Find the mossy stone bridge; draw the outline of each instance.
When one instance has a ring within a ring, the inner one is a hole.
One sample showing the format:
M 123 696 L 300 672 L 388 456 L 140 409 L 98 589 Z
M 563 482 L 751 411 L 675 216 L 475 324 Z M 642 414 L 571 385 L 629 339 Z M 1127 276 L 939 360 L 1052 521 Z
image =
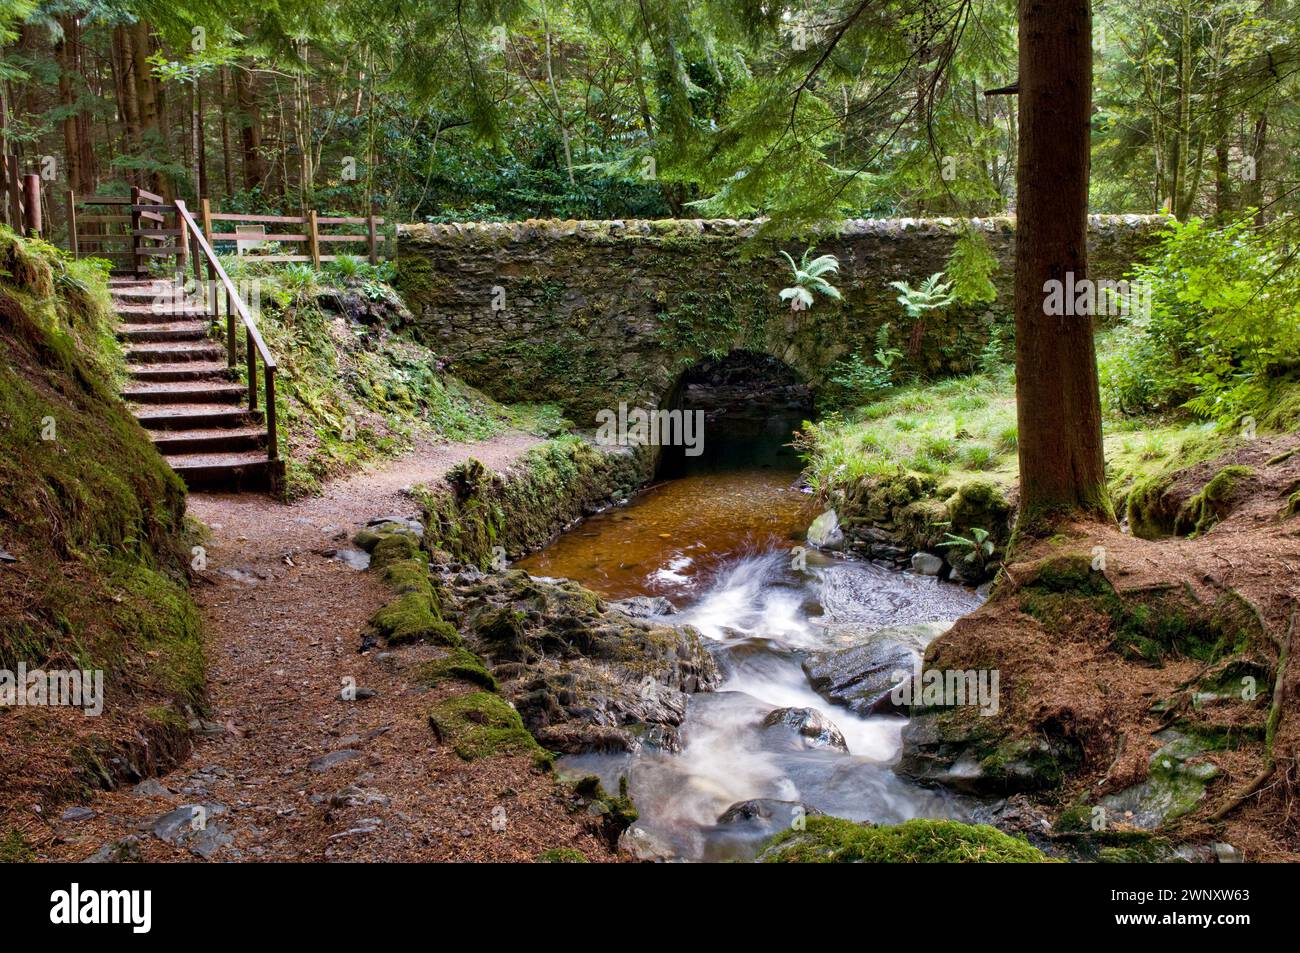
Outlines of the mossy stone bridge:
M 502 401 L 546 401 L 561 405 L 579 427 L 593 427 L 597 411 L 619 405 L 663 406 L 674 393 L 683 373 L 700 360 L 750 350 L 779 358 L 815 390 L 825 384 L 838 362 L 855 353 L 872 354 L 881 324 L 890 323 L 889 344 L 905 352 L 907 367 L 927 375 L 968 371 L 995 327 L 1011 324 L 1014 219 L 1003 218 L 850 220 L 837 232 L 802 244 L 757 238 L 760 222 L 729 220 L 579 221 L 410 225 L 398 227 L 398 287 L 412 311 L 416 334 L 450 361 L 450 371 Z M 920 331 L 903 315 L 890 281 L 918 282 L 944 269 L 957 238 L 968 228 L 983 234 L 998 266 L 991 278 L 998 294 L 993 302 L 975 307 L 955 306 L 927 315 Z M 1092 216 L 1089 275 L 1095 280 L 1122 280 L 1165 220 L 1162 216 Z M 844 300 L 818 299 L 809 310 L 794 311 L 777 297 L 791 276 L 779 248 L 798 258 L 807 245 L 839 257 L 841 272 L 832 278 Z

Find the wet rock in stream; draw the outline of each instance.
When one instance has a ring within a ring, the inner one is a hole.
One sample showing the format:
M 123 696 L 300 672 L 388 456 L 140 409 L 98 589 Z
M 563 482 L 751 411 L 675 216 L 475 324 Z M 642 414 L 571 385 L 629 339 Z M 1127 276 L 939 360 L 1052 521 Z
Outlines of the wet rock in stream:
M 792 740 L 800 747 L 833 749 L 848 752 L 848 745 L 840 729 L 823 713 L 813 708 L 787 708 L 774 709 L 763 719 L 762 726 L 768 729 L 782 729 L 793 736 Z
M 948 629 L 951 623 L 933 622 L 883 628 L 868 635 L 860 643 L 845 649 L 808 654 L 802 662 L 802 668 L 814 690 L 833 704 L 843 705 L 861 716 L 895 710 L 891 695 L 893 689 L 910 678 L 928 643 Z
M 588 751 L 635 751 L 645 747 L 676 751 L 679 745 L 677 728 L 685 717 L 688 693 L 711 690 L 718 682 L 718 670 L 699 633 L 689 626 L 671 626 L 628 616 L 577 583 L 536 580 L 518 570 L 454 585 L 456 605 L 471 644 L 487 661 L 492 673 L 541 745 L 567 754 Z

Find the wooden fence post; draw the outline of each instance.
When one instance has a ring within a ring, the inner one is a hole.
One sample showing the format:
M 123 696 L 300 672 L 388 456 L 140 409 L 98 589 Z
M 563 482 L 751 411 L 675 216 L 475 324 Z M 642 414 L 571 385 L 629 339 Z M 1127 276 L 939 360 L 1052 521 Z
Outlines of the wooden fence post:
M 369 261 L 372 266 L 378 265 L 377 230 L 376 217 L 373 208 L 367 218 L 367 236 L 369 257 Z
M 23 231 L 30 237 L 40 237 L 43 229 L 41 202 L 40 176 L 34 173 L 30 173 L 24 176 L 24 216 Z
M 321 265 L 321 260 L 319 244 L 318 217 L 316 210 L 313 209 L 308 211 L 307 219 L 309 244 L 311 257 L 314 267 L 319 269 Z
M 210 315 L 215 322 L 219 319 L 221 296 L 218 292 L 215 267 L 210 261 L 207 266 L 207 280 L 210 287 Z M 215 254 L 215 244 L 211 237 L 213 233 L 211 217 L 210 199 L 204 197 L 201 201 L 201 220 L 200 225 L 204 237 L 212 246 Z M 233 354 L 234 342 L 233 317 L 229 317 L 228 322 L 228 350 Z M 198 273 L 198 244 L 196 238 L 196 273 Z M 231 359 L 232 367 L 234 359 L 232 355 Z
M 142 271 L 140 249 L 142 245 L 142 237 L 139 233 L 141 228 L 141 214 L 136 208 L 141 202 L 140 188 L 132 186 L 130 194 L 131 207 L 130 212 L 130 223 L 131 239 L 130 246 L 132 259 L 130 269 L 132 273 L 137 275 Z
M 179 234 L 176 238 L 177 246 L 176 273 L 177 284 L 183 283 L 186 270 L 189 239 L 189 230 L 184 218 L 177 209 L 176 218 Z
M 79 244 L 78 239 L 75 194 L 74 190 L 67 190 L 67 214 L 69 247 L 74 259 L 79 258 Z

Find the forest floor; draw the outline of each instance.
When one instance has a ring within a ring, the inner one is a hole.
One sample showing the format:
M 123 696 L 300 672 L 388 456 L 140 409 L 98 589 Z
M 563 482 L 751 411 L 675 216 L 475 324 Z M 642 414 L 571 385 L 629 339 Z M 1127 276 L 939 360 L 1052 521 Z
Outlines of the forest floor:
M 325 486 L 324 494 L 287 505 L 259 495 L 191 495 L 189 513 L 208 526 L 207 565 L 193 589 L 204 618 L 209 677 L 209 719 L 203 722 L 191 754 L 170 774 L 98 796 L 50 821 L 49 838 L 35 846 L 40 856 L 61 860 L 99 859 L 297 861 L 535 860 L 546 849 L 574 848 L 593 860 L 610 858 L 609 849 L 575 810 L 574 798 L 549 774 L 540 773 L 529 756 L 500 756 L 468 764 L 435 740 L 424 713 L 450 687 L 425 688 L 413 680 L 419 649 L 360 653 L 365 621 L 392 596 L 376 575 L 352 568 L 333 553 L 351 548 L 351 534 L 380 516 L 419 516 L 405 488 L 439 480 L 450 467 L 472 456 L 492 468 L 503 468 L 540 440 L 536 436 L 512 431 L 479 443 L 422 443 L 409 455 Z M 342 700 L 343 679 L 355 678 L 358 700 Z
M 1293 661 L 1300 596 L 1294 573 L 1300 565 L 1300 436 L 1289 434 L 1263 437 L 1179 472 L 1165 492 L 1161 505 L 1171 512 L 1201 499 L 1213 506 L 1215 524 L 1189 536 L 1142 540 L 1111 524 L 1082 523 L 1060 528 L 1056 536 L 1020 545 L 992 599 L 939 638 L 927 654 L 927 667 L 959 669 L 984 665 L 1001 670 L 1006 721 L 1023 733 L 1066 739 L 1081 751 L 1084 764 L 1048 799 L 1082 816 L 1158 773 L 1153 757 L 1172 729 L 1204 744 L 1187 762 L 1214 767 L 1212 779 L 1194 808 L 1159 831 L 1173 842 L 1227 842 L 1251 861 L 1300 861 L 1300 727 L 1295 700 L 1300 689 L 1300 673 Z M 1276 768 L 1267 774 L 1264 726 L 1274 694 L 1274 678 L 1282 695 L 1272 749 Z M 1047 566 L 1064 583 L 1070 562 L 1084 568 L 1069 585 L 1045 584 Z M 1226 472 L 1238 477 L 1216 494 L 1205 490 Z M 1237 632 L 1254 630 L 1256 621 L 1263 632 L 1236 646 Z M 1130 815 L 1111 811 L 1115 831 L 1125 829 Z M 1196 652 L 1196 637 L 1223 642 Z M 1257 693 L 1242 692 L 1245 682 L 1257 683 Z

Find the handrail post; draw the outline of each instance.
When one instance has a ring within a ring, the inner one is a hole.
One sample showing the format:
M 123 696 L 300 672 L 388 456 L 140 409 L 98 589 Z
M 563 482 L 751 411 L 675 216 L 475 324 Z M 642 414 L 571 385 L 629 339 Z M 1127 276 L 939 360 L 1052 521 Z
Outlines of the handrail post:
M 314 208 L 307 213 L 308 233 L 310 254 L 314 268 L 319 269 L 321 265 L 321 259 L 319 243 L 319 237 L 318 214 Z
M 278 444 L 276 410 L 276 368 L 271 365 L 265 365 L 265 416 L 268 438 L 267 448 L 269 460 L 278 460 Z
M 227 318 L 227 325 L 226 329 L 228 366 L 233 371 L 237 364 L 237 341 L 235 324 L 236 308 L 232 293 L 227 289 L 226 296 Z
M 75 190 L 67 190 L 69 247 L 74 259 L 79 258 L 79 244 L 77 230 Z
M 367 218 L 367 238 L 369 257 L 369 263 L 373 266 L 378 265 L 377 229 L 376 217 L 372 208 Z
M 185 279 L 186 247 L 189 241 L 188 230 L 183 218 L 177 210 L 176 218 L 179 234 L 176 238 L 177 248 L 177 256 L 173 272 L 176 284 L 181 285 Z
M 43 230 L 43 222 L 41 200 L 40 175 L 33 173 L 24 175 L 24 226 L 22 230 L 27 236 L 37 238 L 41 237 Z
M 177 209 L 175 215 L 179 233 L 177 245 L 177 269 L 180 274 L 184 275 L 188 263 L 187 258 L 189 251 L 189 230 L 184 218 Z
M 214 263 L 209 261 L 206 268 L 209 287 L 209 308 L 212 321 L 216 323 L 220 317 L 221 297 L 217 291 L 216 269 Z M 211 231 L 210 204 L 208 198 L 202 198 L 201 203 L 203 238 L 210 240 Z M 235 360 L 230 352 L 233 351 L 234 328 L 233 323 L 233 308 L 228 307 L 227 337 L 228 341 L 228 362 L 232 368 Z M 198 261 L 201 247 L 196 234 L 195 242 L 196 279 L 202 282 L 202 276 L 198 271 Z
M 138 234 L 140 230 L 141 215 L 137 208 L 141 203 L 141 191 L 139 187 L 133 185 L 130 195 L 131 204 L 130 219 L 131 241 L 130 245 L 132 261 L 130 271 L 137 276 L 141 270 L 141 257 L 140 252 L 142 236 Z
M 187 232 L 189 232 L 188 239 L 192 247 L 190 248 L 193 270 L 196 286 L 199 290 L 205 310 L 211 311 L 215 319 L 215 293 L 210 289 L 204 287 L 202 260 L 202 250 L 198 240 L 198 236 L 186 226 Z M 178 214 L 178 218 L 184 223 L 183 217 Z
M 246 335 L 248 382 L 249 411 L 257 411 L 257 394 L 258 390 L 257 379 L 257 353 L 251 328 L 248 328 Z

